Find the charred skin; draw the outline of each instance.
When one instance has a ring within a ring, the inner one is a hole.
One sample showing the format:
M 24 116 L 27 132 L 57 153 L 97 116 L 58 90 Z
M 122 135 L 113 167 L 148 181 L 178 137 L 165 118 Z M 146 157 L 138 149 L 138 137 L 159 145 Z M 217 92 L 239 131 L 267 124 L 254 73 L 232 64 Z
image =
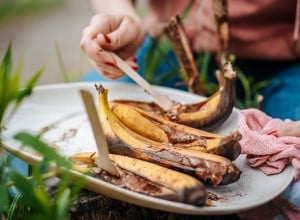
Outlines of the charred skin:
M 152 112 L 157 115 L 161 117 L 177 123 L 182 124 L 196 128 L 205 130 L 210 131 L 216 128 L 222 124 L 231 114 L 234 106 L 235 100 L 235 90 L 234 92 L 235 85 L 236 73 L 233 71 L 230 63 L 227 63 L 224 67 L 224 81 L 219 83 L 219 90 L 211 96 L 205 100 L 194 104 L 174 104 L 173 108 L 166 112 L 154 103 L 150 102 L 149 103 L 140 101 L 126 100 L 115 100 L 111 103 L 118 103 L 130 105 L 140 108 L 146 111 Z
M 142 136 L 157 142 L 167 144 L 168 146 L 203 151 L 201 152 L 211 153 L 226 157 L 231 160 L 235 160 L 241 153 L 241 147 L 239 143 L 241 136 L 238 132 L 233 132 L 229 136 L 225 136 L 196 129 L 166 120 L 147 111 L 127 105 L 119 104 L 114 103 L 111 107 L 111 111 L 115 114 L 120 121 L 136 133 L 140 134 Z
M 185 149 L 181 147 L 171 146 L 167 143 L 159 143 L 141 135 L 133 131 L 121 122 L 114 113 L 110 110 L 107 99 L 107 90 L 102 87 L 102 89 L 98 89 L 99 95 L 99 115 L 103 129 L 105 132 L 110 148 L 110 152 L 116 154 L 124 155 L 148 161 L 192 175 L 201 180 L 207 183 L 210 183 L 214 185 L 224 184 L 228 184 L 237 180 L 240 176 L 240 170 L 229 160 L 220 156 L 191 149 Z
M 148 162 L 124 156 L 110 154 L 110 158 L 120 172 L 120 177 L 115 177 L 104 170 L 93 166 L 96 156 L 95 152 L 89 152 L 85 153 L 81 153 L 74 155 L 70 158 L 74 164 L 74 168 L 81 172 L 84 170 L 88 170 L 92 175 L 105 181 L 121 187 L 143 194 L 168 200 L 200 206 L 205 205 L 207 194 L 204 185 L 193 177 Z
M 191 150 L 187 150 L 175 148 L 171 148 L 166 146 L 155 146 L 155 144 L 151 144 L 147 143 L 141 148 L 132 147 L 127 141 L 123 141 L 115 138 L 108 140 L 110 146 L 110 152 L 136 158 L 158 164 L 168 168 L 182 172 L 191 175 L 204 182 L 215 186 L 220 185 L 224 185 L 229 184 L 238 180 L 240 176 L 240 170 L 230 161 L 225 158 L 220 156 L 202 152 Z M 140 142 L 143 141 L 141 137 Z
M 175 121 L 181 124 L 188 125 L 195 128 L 200 128 L 206 130 L 212 130 L 216 128 L 222 124 L 231 114 L 234 106 L 235 100 L 235 85 L 236 73 L 232 69 L 231 65 L 229 63 L 225 65 L 224 81 L 218 91 L 202 103 L 198 103 L 191 105 L 181 105 L 178 111 Z

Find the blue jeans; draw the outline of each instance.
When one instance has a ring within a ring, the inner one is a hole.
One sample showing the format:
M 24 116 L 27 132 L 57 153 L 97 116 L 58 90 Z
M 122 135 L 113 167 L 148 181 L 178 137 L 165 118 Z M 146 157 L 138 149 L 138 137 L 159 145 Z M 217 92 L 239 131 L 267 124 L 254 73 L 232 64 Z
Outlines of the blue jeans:
M 300 60 L 299 63 L 292 66 L 290 66 L 285 69 L 275 73 L 273 79 L 271 83 L 267 88 L 263 90 L 263 95 L 265 96 L 263 110 L 269 115 L 273 117 L 278 118 L 284 119 L 288 118 L 292 120 L 300 120 Z

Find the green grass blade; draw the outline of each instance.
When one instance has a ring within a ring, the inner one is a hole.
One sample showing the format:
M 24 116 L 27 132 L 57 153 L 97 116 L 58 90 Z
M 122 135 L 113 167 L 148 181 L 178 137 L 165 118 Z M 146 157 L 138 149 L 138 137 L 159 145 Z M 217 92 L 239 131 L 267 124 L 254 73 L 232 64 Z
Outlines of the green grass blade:
M 1 130 L 2 124 L 2 120 L 4 116 L 4 113 L 10 101 L 10 97 L 8 97 L 7 91 L 9 87 L 9 78 L 11 74 L 12 69 L 11 50 L 11 42 L 8 46 L 4 56 L 1 62 L 0 67 L 0 84 L 1 82 L 0 91 L 0 132 Z
M 21 193 L 17 193 L 16 197 L 15 195 L 9 209 L 9 211 L 7 217 L 8 220 L 20 219 L 24 219 L 29 216 L 30 212 L 29 206 L 26 205 L 24 201 L 24 198 Z
M 66 219 L 68 212 L 69 209 L 72 202 L 71 197 L 71 190 L 69 188 L 65 188 L 64 190 L 59 196 L 56 201 L 56 219 L 58 220 L 62 220 Z
M 30 95 L 33 89 L 33 88 L 41 76 L 44 70 L 44 67 L 43 67 L 37 71 L 29 80 L 26 84 L 23 90 L 22 88 L 17 95 L 17 103 L 20 103 L 26 96 Z
M 33 88 L 41 76 L 43 72 L 43 68 L 42 68 L 36 72 L 33 76 L 27 83 L 23 89 L 16 91 L 15 91 L 13 99 L 15 99 L 15 102 L 11 112 L 9 113 L 11 114 L 7 117 L 7 121 L 9 121 L 20 105 L 24 99 L 32 93 Z M 20 80 L 17 77 L 16 81 Z M 18 87 L 17 85 L 17 87 L 16 90 Z
M 11 179 L 14 183 L 14 185 L 24 197 L 25 199 L 26 197 L 26 202 L 29 206 L 34 207 L 35 207 L 39 210 L 43 210 L 44 209 L 40 202 L 37 198 L 36 196 L 35 187 L 36 187 L 33 181 L 28 179 L 17 172 L 16 171 L 12 171 L 11 175 Z
M 3 72 L 4 76 L 4 81 L 7 77 L 8 79 L 8 75 L 12 72 L 12 53 L 11 48 L 12 46 L 10 42 L 9 45 L 3 58 L 1 62 L 0 68 L 4 70 Z

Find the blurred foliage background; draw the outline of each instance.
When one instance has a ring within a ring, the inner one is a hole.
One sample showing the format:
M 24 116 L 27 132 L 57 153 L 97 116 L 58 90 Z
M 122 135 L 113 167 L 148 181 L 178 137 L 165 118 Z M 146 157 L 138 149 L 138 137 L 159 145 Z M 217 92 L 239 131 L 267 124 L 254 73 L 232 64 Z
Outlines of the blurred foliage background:
M 17 18 L 26 14 L 35 12 L 41 10 L 48 10 L 57 6 L 64 1 L 60 0 L 1 0 L 0 3 L 0 21 L 2 21 L 8 19 Z
M 8 44 L 12 42 L 13 58 L 16 62 L 23 59 L 24 63 L 23 73 L 21 79 L 24 82 L 30 78 L 30 74 L 40 67 L 41 65 L 45 65 L 44 73 L 38 84 L 60 83 L 65 81 L 65 77 L 62 72 L 61 63 L 62 61 L 65 69 L 69 75 L 75 77 L 68 77 L 73 80 L 89 70 L 91 66 L 87 58 L 81 51 L 79 45 L 83 28 L 88 24 L 93 13 L 88 1 L 76 0 L 0 0 L 0 56 L 4 55 Z M 61 56 L 59 61 L 57 47 Z

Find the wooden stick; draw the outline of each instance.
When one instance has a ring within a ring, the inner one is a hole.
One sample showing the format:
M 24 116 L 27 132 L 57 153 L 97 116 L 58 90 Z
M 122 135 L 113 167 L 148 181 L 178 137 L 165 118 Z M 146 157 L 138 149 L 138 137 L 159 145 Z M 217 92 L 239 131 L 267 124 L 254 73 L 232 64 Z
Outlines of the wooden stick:
M 120 176 L 118 171 L 116 167 L 112 162 L 109 157 L 109 150 L 107 142 L 104 134 L 101 127 L 96 108 L 92 95 L 87 91 L 85 90 L 80 90 L 81 95 L 86 109 L 87 114 L 91 124 L 92 129 L 98 150 L 98 155 L 95 160 L 95 162 L 97 166 L 107 171 L 113 175 L 118 176 Z
M 170 110 L 174 103 L 166 96 L 154 90 L 152 86 L 142 77 L 135 71 L 124 61 L 117 55 L 114 53 L 112 53 L 112 54 L 116 61 L 119 68 L 132 79 L 153 97 L 155 102 L 162 108 L 165 110 Z

